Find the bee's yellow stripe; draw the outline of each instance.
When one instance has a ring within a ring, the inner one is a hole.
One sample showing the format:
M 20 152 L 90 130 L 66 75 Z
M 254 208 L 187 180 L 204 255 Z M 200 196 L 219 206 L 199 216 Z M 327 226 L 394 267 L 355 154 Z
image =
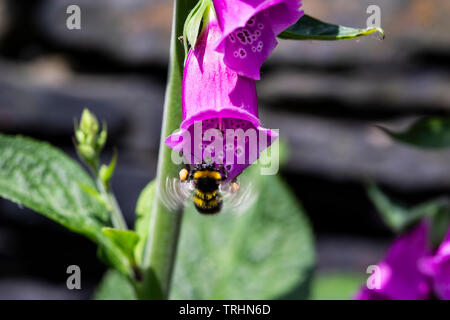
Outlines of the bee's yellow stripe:
M 204 208 L 205 206 L 205 204 L 206 202 L 200 198 L 196 196 L 194 196 L 193 200 L 195 204 L 199 207 L 200 207 Z
M 202 199 L 196 196 L 194 196 L 193 200 L 195 204 L 199 207 L 207 209 L 215 208 L 218 204 L 218 202 L 215 198 L 215 200 L 207 201 L 205 201 Z
M 194 179 L 200 179 L 206 177 L 208 177 L 217 180 L 221 180 L 222 177 L 221 176 L 219 172 L 215 171 L 203 170 L 205 171 L 199 171 L 195 172 L 194 177 Z
M 217 194 L 217 192 L 216 191 L 209 193 L 204 193 L 197 189 L 196 191 L 196 195 L 200 198 L 204 200 L 210 200 L 216 196 Z

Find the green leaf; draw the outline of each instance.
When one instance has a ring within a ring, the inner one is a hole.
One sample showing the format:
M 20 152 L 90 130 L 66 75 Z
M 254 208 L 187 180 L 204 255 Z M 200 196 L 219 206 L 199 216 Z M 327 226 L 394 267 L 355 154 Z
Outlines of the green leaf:
M 116 168 L 118 156 L 118 152 L 114 152 L 114 155 L 112 160 L 110 164 L 108 165 L 102 165 L 99 172 L 100 178 L 104 185 L 109 186 L 111 179 L 113 176 Z
M 319 274 L 314 278 L 312 288 L 312 300 L 351 300 L 366 281 L 368 275 L 348 273 L 328 273 L 326 274 Z
M 211 6 L 211 0 L 200 0 L 192 10 L 189 14 L 186 20 L 184 27 L 183 33 L 185 48 L 185 54 L 187 57 L 188 43 L 191 47 L 195 47 L 196 42 L 200 31 L 200 26 L 203 20 L 205 26 L 207 22 L 209 17 L 210 4 Z
M 251 182 L 259 196 L 255 203 L 245 212 L 237 214 L 236 209 L 222 212 L 214 216 L 203 216 L 196 212 L 192 205 L 188 206 L 184 213 L 182 229 L 171 296 L 174 299 L 272 299 L 285 297 L 294 298 L 306 298 L 310 275 L 315 262 L 312 233 L 308 220 L 293 195 L 278 176 L 260 176 L 258 166 L 251 166 L 244 174 L 243 178 Z
M 76 162 L 59 150 L 47 143 L 37 141 L 29 138 L 18 136 L 9 136 L 0 134 L 0 196 L 40 213 L 71 230 L 86 236 L 104 248 L 116 268 L 125 273 L 128 271 L 127 260 L 102 231 L 102 227 L 109 227 L 103 221 L 108 214 L 105 207 L 93 196 L 84 190 L 95 189 L 95 184 L 87 174 Z
M 129 260 L 132 265 L 136 265 L 135 254 L 135 249 L 139 241 L 139 235 L 132 231 L 126 230 L 121 230 L 110 228 L 103 228 L 102 230 L 105 235 L 112 240 L 112 241 L 122 252 Z
M 390 137 L 397 141 L 405 143 L 422 148 L 445 148 L 450 147 L 450 117 L 426 117 L 428 118 L 423 118 L 417 121 L 406 130 L 402 132 L 393 132 L 383 127 L 378 126 L 381 130 L 385 131 Z
M 82 184 L 80 184 L 80 188 L 85 192 L 99 203 L 105 207 L 105 210 L 101 212 L 103 213 L 102 220 L 103 221 L 107 219 L 109 219 L 109 215 L 107 209 L 108 211 L 108 206 L 101 194 L 99 193 L 97 189 L 91 186 L 87 186 Z
M 369 197 L 376 207 L 387 226 L 397 233 L 401 233 L 425 217 L 430 217 L 434 221 L 441 221 L 438 223 L 433 223 L 432 233 L 436 238 L 441 236 L 437 235 L 438 226 L 444 221 L 448 221 L 450 213 L 450 204 L 447 198 L 437 198 L 409 208 L 395 203 L 390 200 L 375 184 L 370 184 L 367 188 L 367 190 Z
M 130 282 L 127 277 L 120 273 L 114 270 L 108 270 L 105 274 L 94 295 L 94 300 L 136 300 L 136 295 L 133 286 Z
M 96 217 L 104 213 L 105 209 L 95 198 L 91 196 L 80 187 L 82 184 L 86 188 L 95 188 L 94 182 L 76 162 L 57 149 L 46 143 L 40 142 L 29 138 L 0 135 L 0 196 L 38 212 L 74 231 L 95 239 L 98 231 L 103 227 Z
M 384 40 L 385 35 L 383 30 L 380 28 L 371 28 L 363 29 L 341 26 L 324 22 L 321 21 L 308 15 L 304 15 L 294 24 L 278 35 L 278 38 L 296 40 L 338 40 L 353 39 L 369 35 L 378 32 Z
M 141 193 L 138 200 L 136 208 L 136 219 L 135 230 L 139 237 L 140 238 L 135 250 L 136 261 L 137 261 L 139 265 L 142 261 L 142 256 L 144 248 L 146 241 L 147 241 L 150 223 L 150 216 L 154 200 L 155 189 L 156 185 L 155 181 L 151 181 L 144 189 Z

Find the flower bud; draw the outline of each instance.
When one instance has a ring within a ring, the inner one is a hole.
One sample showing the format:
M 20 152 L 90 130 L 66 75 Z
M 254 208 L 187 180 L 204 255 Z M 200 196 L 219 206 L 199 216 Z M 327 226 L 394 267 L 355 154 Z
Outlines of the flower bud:
M 82 115 L 80 123 L 80 127 L 81 131 L 85 133 L 89 136 L 93 136 L 97 134 L 99 129 L 99 126 L 98 121 L 94 114 L 91 113 L 88 109 L 84 109 Z
M 99 123 L 96 116 L 87 109 L 84 109 L 81 118 L 80 123 L 75 123 L 75 137 L 77 146 L 77 150 L 80 156 L 85 163 L 92 167 L 96 167 L 99 160 L 99 154 L 106 144 L 107 138 L 107 130 L 106 125 L 104 122 L 102 131 L 99 133 Z
M 97 142 L 97 148 L 98 150 L 102 150 L 104 147 L 106 143 L 107 139 L 107 126 L 105 122 L 103 124 L 103 128 L 98 137 Z
M 84 145 L 78 145 L 77 149 L 80 154 L 87 162 L 91 162 L 90 160 L 95 158 L 96 157 L 96 153 L 94 149 L 91 146 L 83 144 Z

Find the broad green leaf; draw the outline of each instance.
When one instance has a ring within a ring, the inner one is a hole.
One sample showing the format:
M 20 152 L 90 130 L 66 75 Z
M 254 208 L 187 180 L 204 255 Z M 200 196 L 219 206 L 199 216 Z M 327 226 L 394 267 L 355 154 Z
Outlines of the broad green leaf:
M 136 260 L 139 265 L 142 261 L 142 255 L 145 244 L 147 240 L 148 236 L 150 221 L 150 216 L 152 208 L 154 202 L 155 186 L 156 186 L 155 181 L 151 181 L 144 189 L 139 197 L 136 208 L 136 219 L 135 230 L 139 237 L 139 241 L 136 247 L 135 252 Z
M 304 15 L 294 24 L 278 35 L 278 38 L 296 40 L 338 40 L 353 39 L 369 35 L 378 32 L 383 38 L 385 37 L 384 32 L 381 28 L 371 28 L 363 29 L 341 26 L 324 22 L 321 21 L 308 15 Z
M 33 140 L 29 138 L 0 135 L 0 196 L 32 209 L 40 213 L 74 231 L 95 239 L 98 231 L 103 227 L 99 222 L 97 217 L 105 213 L 105 209 L 97 200 L 82 189 L 81 185 L 87 188 L 95 188 L 94 182 L 76 162 L 57 149 L 46 143 Z
M 425 217 L 430 217 L 433 222 L 432 234 L 436 237 L 443 237 L 443 235 L 439 236 L 437 234 L 443 221 L 449 221 L 450 211 L 450 204 L 447 198 L 437 198 L 409 208 L 405 206 L 402 206 L 393 202 L 374 184 L 370 184 L 367 189 L 369 197 L 376 207 L 387 226 L 388 226 L 395 232 L 399 233 L 405 230 Z M 434 223 L 435 220 L 438 223 Z
M 244 174 L 243 180 L 251 181 L 259 196 L 254 205 L 246 212 L 240 213 L 235 209 L 222 212 L 214 216 L 203 216 L 196 212 L 192 205 L 188 206 L 184 213 L 181 237 L 172 288 L 171 298 L 176 299 L 273 299 L 286 297 L 293 298 L 306 298 L 307 287 L 315 259 L 312 234 L 308 220 L 291 192 L 278 176 L 260 176 L 258 166 L 251 166 Z
M 132 231 L 126 230 L 121 230 L 110 228 L 103 228 L 102 230 L 105 235 L 112 240 L 112 241 L 122 252 L 129 260 L 132 265 L 136 265 L 135 253 L 135 249 L 139 241 L 139 235 Z
M 126 273 L 128 269 L 126 259 L 102 231 L 102 227 L 109 227 L 103 221 L 108 214 L 105 207 L 97 201 L 96 197 L 83 190 L 95 189 L 95 184 L 82 168 L 76 162 L 59 150 L 46 143 L 19 136 L 9 136 L 0 134 L 0 196 L 44 215 L 71 230 L 84 235 L 103 247 L 115 267 Z
M 368 275 L 348 273 L 327 273 L 325 274 L 319 274 L 314 277 L 312 287 L 312 300 L 351 300 L 359 290 L 365 283 Z
M 405 143 L 422 148 L 445 148 L 450 147 L 450 117 L 426 117 L 428 118 L 423 118 L 417 121 L 406 130 L 402 132 L 394 132 L 380 126 L 378 126 L 381 130 L 385 131 L 390 137 L 397 141 Z
M 94 297 L 95 300 L 136 300 L 136 295 L 133 286 L 130 282 L 127 277 L 120 273 L 114 270 L 108 270 L 103 277 L 101 282 L 95 292 Z

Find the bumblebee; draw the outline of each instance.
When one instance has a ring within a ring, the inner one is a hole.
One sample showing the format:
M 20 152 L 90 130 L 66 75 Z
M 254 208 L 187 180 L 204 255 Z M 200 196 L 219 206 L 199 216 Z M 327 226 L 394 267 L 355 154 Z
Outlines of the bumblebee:
M 194 187 L 193 202 L 195 207 L 199 213 L 207 215 L 216 214 L 220 212 L 223 206 L 223 199 L 219 191 L 220 184 L 227 179 L 227 174 L 223 167 L 216 168 L 215 165 L 202 164 L 197 166 L 190 172 L 186 169 L 182 169 L 180 172 L 180 181 L 184 181 L 188 180 L 192 181 Z M 238 184 L 235 180 L 233 183 Z
M 179 179 L 174 178 L 166 180 L 166 189 L 161 197 L 167 208 L 174 211 L 179 209 L 186 204 L 187 199 L 191 199 L 196 209 L 200 214 L 207 215 L 215 215 L 222 211 L 224 207 L 229 209 L 234 207 L 244 210 L 255 201 L 255 194 L 251 193 L 251 188 L 242 189 L 236 178 L 229 183 L 224 183 L 228 178 L 228 174 L 223 166 L 217 166 L 213 164 L 199 164 L 189 168 L 182 169 L 179 173 Z

